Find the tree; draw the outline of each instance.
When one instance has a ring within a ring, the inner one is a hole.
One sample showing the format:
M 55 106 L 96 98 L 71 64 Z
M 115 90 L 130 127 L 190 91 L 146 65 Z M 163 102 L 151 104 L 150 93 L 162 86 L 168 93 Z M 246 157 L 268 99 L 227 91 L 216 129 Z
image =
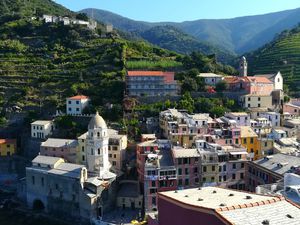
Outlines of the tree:
M 181 90 L 182 93 L 194 91 L 197 91 L 198 90 L 198 86 L 196 81 L 193 78 L 187 77 L 186 76 L 182 83 Z
M 228 85 L 225 81 L 221 81 L 217 83 L 216 87 L 216 91 L 218 92 L 222 92 L 228 89 Z
M 193 112 L 195 108 L 194 103 L 194 101 L 189 92 L 186 92 L 183 96 L 181 100 L 180 99 L 178 107 L 182 109 L 186 109 L 189 113 L 192 113 Z
M 90 18 L 86 15 L 88 14 L 83 13 L 79 13 L 76 15 L 76 19 L 81 20 L 88 21 L 89 19 Z

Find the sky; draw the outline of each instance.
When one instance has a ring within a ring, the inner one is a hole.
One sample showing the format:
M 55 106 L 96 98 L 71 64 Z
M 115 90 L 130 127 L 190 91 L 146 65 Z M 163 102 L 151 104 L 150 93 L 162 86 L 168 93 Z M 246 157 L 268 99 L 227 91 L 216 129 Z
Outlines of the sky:
M 85 8 L 94 8 L 107 10 L 132 19 L 151 22 L 158 22 L 167 21 L 178 22 L 201 19 L 211 19 L 232 18 L 242 16 L 263 14 L 273 12 L 281 11 L 300 7 L 300 0 L 56 0 L 56 2 L 74 11 L 78 11 Z

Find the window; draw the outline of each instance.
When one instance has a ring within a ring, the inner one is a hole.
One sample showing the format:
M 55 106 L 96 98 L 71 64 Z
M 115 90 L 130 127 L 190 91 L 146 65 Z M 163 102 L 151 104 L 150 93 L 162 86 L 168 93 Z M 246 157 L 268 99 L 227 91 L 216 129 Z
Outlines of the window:
M 68 111 L 72 111 L 72 109 L 70 108 L 68 108 Z
M 187 177 L 185 180 L 185 185 L 188 186 L 189 184 L 189 179 Z
M 244 168 L 244 163 L 241 163 L 241 168 Z
M 82 159 L 82 161 L 85 161 L 85 156 L 83 154 Z
M 258 104 L 258 107 L 261 107 L 261 104 Z
M 215 166 L 212 166 L 212 171 L 215 171 Z
M 187 168 L 185 168 L 185 174 L 188 175 L 189 173 L 189 169 Z
M 203 166 L 203 172 L 207 172 L 207 167 L 205 166 Z
M 248 108 L 252 107 L 251 106 L 251 104 L 248 104 Z
M 180 167 L 178 170 L 178 175 L 182 175 L 182 169 Z
M 156 205 L 156 197 L 152 197 L 152 205 Z
M 219 182 L 223 181 L 222 180 L 222 176 L 219 176 Z
M 247 138 L 244 138 L 243 141 L 244 144 L 247 144 Z
M 194 173 L 198 173 L 198 167 L 194 167 Z
M 268 145 L 267 141 L 266 143 L 265 141 L 264 146 L 267 147 Z
M 114 158 L 116 158 L 116 154 L 114 154 Z
M 254 142 L 254 138 L 250 138 L 250 143 L 253 144 Z
M 99 139 L 100 135 L 100 132 L 97 132 L 97 136 Z
M 71 104 L 71 101 L 68 101 L 68 104 Z
M 32 176 L 32 184 L 35 185 L 35 178 L 36 177 Z
M 76 104 L 79 104 L 79 101 L 76 101 Z
M 84 146 L 82 146 L 82 152 L 84 152 Z
M 181 186 L 182 186 L 182 179 L 179 179 L 178 181 L 178 185 Z
M 55 189 L 58 190 L 59 188 L 58 184 L 55 184 Z
M 118 165 L 117 164 L 116 161 L 113 161 L 112 164 L 114 166 Z
M 232 174 L 232 179 L 235 180 L 236 179 L 236 175 L 234 174 Z
M 223 176 L 223 181 L 226 181 L 227 179 L 226 175 Z
M 76 110 L 78 113 L 80 109 L 78 108 L 76 108 Z
M 223 165 L 223 171 L 226 172 L 226 165 Z
M 244 173 L 241 173 L 240 175 L 240 179 L 244 179 Z
M 236 164 L 234 162 L 232 165 L 233 170 L 234 169 L 236 169 Z
M 235 139 L 235 144 L 239 144 L 239 139 Z
M 98 155 L 100 155 L 100 149 L 98 149 Z
M 215 181 L 215 177 L 211 177 L 211 181 L 214 182 Z
M 258 101 L 261 101 L 261 99 L 262 98 L 258 97 Z
M 156 187 L 156 182 L 154 181 L 152 181 L 151 184 L 152 187 Z
M 202 181 L 205 182 L 206 182 L 206 177 L 203 177 Z

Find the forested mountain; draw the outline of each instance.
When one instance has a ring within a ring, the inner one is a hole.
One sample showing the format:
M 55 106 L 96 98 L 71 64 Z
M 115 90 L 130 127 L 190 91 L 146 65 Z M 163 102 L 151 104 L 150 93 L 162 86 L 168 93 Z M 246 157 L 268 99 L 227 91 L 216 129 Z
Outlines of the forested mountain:
M 193 21 L 188 21 L 180 23 L 165 22 L 157 23 L 151 23 L 140 21 L 135 21 L 104 10 L 92 9 L 85 9 L 84 12 L 105 23 L 111 23 L 117 28 L 129 32 L 134 32 L 138 33 L 143 32 L 153 27 L 158 26 L 170 25 L 179 29 L 189 35 L 203 42 L 209 42 L 210 45 L 217 46 L 222 49 L 226 49 L 232 52 L 239 54 L 253 50 L 258 48 L 272 40 L 276 34 L 280 33 L 286 29 L 290 29 L 297 25 L 300 21 L 299 12 L 300 14 L 300 9 L 288 10 L 280 12 L 265 14 L 266 15 L 249 16 L 230 19 L 204 19 Z

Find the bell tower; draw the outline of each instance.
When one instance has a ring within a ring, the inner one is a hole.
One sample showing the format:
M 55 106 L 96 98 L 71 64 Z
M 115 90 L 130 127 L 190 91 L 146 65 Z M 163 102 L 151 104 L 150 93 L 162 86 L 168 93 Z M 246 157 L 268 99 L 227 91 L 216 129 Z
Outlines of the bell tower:
M 243 56 L 240 61 L 239 64 L 239 75 L 240 77 L 244 77 L 247 76 L 248 64 L 246 59 L 245 56 Z
M 103 174 L 108 172 L 111 166 L 109 161 L 108 152 L 108 145 L 109 139 L 107 126 L 103 118 L 102 118 L 97 111 L 96 114 L 90 121 L 88 127 L 88 132 L 86 141 L 86 145 L 87 167 L 90 172 L 94 172 L 97 176 L 102 177 Z

